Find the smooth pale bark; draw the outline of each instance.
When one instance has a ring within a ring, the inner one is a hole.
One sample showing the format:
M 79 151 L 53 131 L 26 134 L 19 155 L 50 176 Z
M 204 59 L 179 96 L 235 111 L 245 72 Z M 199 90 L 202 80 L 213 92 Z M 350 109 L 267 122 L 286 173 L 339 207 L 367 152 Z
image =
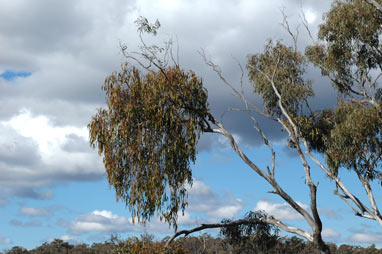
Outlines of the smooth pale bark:
M 377 9 L 382 12 L 382 5 L 377 2 L 378 1 L 372 0 L 364 0 L 367 2 L 372 5 Z

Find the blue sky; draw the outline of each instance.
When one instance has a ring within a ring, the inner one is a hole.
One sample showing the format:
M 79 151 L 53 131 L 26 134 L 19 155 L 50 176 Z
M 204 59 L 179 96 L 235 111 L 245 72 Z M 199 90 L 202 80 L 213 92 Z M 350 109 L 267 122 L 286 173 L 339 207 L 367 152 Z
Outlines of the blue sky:
M 304 9 L 314 35 L 323 13 L 329 9 L 331 1 L 295 1 L 279 0 L 267 1 L 253 0 L 225 1 L 145 0 L 127 1 L 123 0 L 101 1 L 76 0 L 60 1 L 38 0 L 0 0 L 0 42 L 2 54 L 0 60 L 0 168 L 0 251 L 16 245 L 32 248 L 57 237 L 75 243 L 105 242 L 113 232 L 125 237 L 147 231 L 161 238 L 173 232 L 155 217 L 145 227 L 131 224 L 131 215 L 122 202 L 116 202 L 113 190 L 109 188 L 101 158 L 89 147 L 87 125 L 97 108 L 104 106 L 104 95 L 100 88 L 107 74 L 118 70 L 124 59 L 119 49 L 119 42 L 126 43 L 131 50 L 136 50 L 139 42 L 134 21 L 141 15 L 153 21 L 158 18 L 162 24 L 158 37 L 146 39 L 151 43 L 162 43 L 170 37 L 178 38 L 180 64 L 186 69 L 192 69 L 202 78 L 209 93 L 209 102 L 213 113 L 238 139 L 240 146 L 261 169 L 270 164 L 271 157 L 246 115 L 225 111 L 242 105 L 207 66 L 197 52 L 202 48 L 213 61 L 221 66 L 224 74 L 231 83 L 239 84 L 240 72 L 234 57 L 244 66 L 247 54 L 260 52 L 269 38 L 282 40 L 286 43 L 292 43 L 287 33 L 281 26 L 282 16 L 280 11 L 283 7 L 292 27 L 297 27 L 300 22 L 300 9 Z M 194 184 L 189 190 L 189 206 L 178 221 L 180 228 L 190 228 L 204 222 L 216 222 L 224 218 L 238 218 L 250 210 L 262 209 L 291 225 L 308 230 L 308 225 L 282 200 L 269 192 L 270 186 L 241 161 L 223 138 L 215 135 L 206 135 L 200 140 L 197 161 L 193 166 Z M 318 183 L 318 204 L 324 225 L 324 238 L 331 243 L 372 244 L 382 245 L 382 231 L 376 222 L 355 217 L 349 207 L 331 192 L 336 186 L 312 164 L 313 180 Z M 276 176 L 282 186 L 304 207 L 310 202 L 301 164 L 295 154 L 287 148 L 280 126 L 261 119 L 261 125 L 270 139 L 277 153 Z M 307 77 L 313 80 L 316 97 L 312 102 L 315 108 L 335 103 L 336 96 L 327 80 L 322 79 L 318 70 L 308 67 Z M 364 200 L 366 195 L 352 173 L 344 171 L 341 176 L 348 187 Z M 311 40 L 301 29 L 298 46 L 303 49 Z M 251 87 L 245 81 L 245 90 L 251 100 L 260 105 L 259 97 L 251 95 Z M 375 185 L 377 203 L 381 203 L 381 186 Z
M 32 74 L 29 72 L 20 72 L 8 70 L 7 70 L 1 74 L 0 73 L 0 77 L 4 79 L 4 80 L 11 81 L 17 78 L 24 78 L 29 76 Z

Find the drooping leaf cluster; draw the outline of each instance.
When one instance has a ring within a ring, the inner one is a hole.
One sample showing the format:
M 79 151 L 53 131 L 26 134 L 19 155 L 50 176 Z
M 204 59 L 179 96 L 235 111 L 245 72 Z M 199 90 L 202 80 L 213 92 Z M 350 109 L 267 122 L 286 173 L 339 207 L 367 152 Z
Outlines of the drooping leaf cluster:
M 331 132 L 329 145 L 326 154 L 326 158 L 329 165 L 336 171 L 339 167 L 344 167 L 348 169 L 352 169 L 361 174 L 364 178 L 372 180 L 376 178 L 381 179 L 381 171 L 377 169 L 381 161 L 382 147 L 382 112 L 380 108 L 354 103 L 340 102 L 334 112 L 336 125 Z
M 272 41 L 269 41 L 263 53 L 248 56 L 248 61 L 247 65 L 249 78 L 252 83 L 254 88 L 254 92 L 259 94 L 262 98 L 264 102 L 264 106 L 268 113 L 279 118 L 282 114 L 280 107 L 278 105 L 278 98 L 271 83 L 272 81 L 281 96 L 283 105 L 290 114 L 294 115 L 298 113 L 306 99 L 313 96 L 313 92 L 310 81 L 305 81 L 303 77 L 304 72 L 304 68 L 306 61 L 304 55 L 290 47 L 286 46 L 280 42 L 273 43 Z
M 317 151 L 324 152 L 328 166 L 335 172 L 341 167 L 353 170 L 363 178 L 370 180 L 377 178 L 381 180 L 381 172 L 378 168 L 381 158 L 381 100 L 382 90 L 378 80 L 378 75 L 382 70 L 382 48 L 380 35 L 382 31 L 382 13 L 366 1 L 356 0 L 335 0 L 331 9 L 325 16 L 325 23 L 321 25 L 318 36 L 322 43 L 307 47 L 305 52 L 309 60 L 321 69 L 322 73 L 330 78 L 334 87 L 338 90 L 340 97 L 336 109 L 328 109 L 320 113 L 322 121 L 329 124 L 314 127 L 318 129 L 313 140 L 307 131 L 315 125 L 315 121 L 307 121 L 300 125 L 302 132 L 312 148 Z
M 332 75 L 333 79 L 333 85 L 342 93 L 348 94 L 353 91 L 358 91 L 354 86 L 365 86 L 366 79 L 370 79 L 370 70 L 377 69 L 382 70 L 382 48 L 380 35 L 382 32 L 382 13 L 366 1 L 360 0 L 335 0 L 331 9 L 325 16 L 325 23 L 320 26 L 318 38 L 324 42 L 313 46 L 307 47 L 306 54 L 310 60 L 316 65 L 320 67 L 324 75 Z
M 323 110 L 318 110 L 313 112 L 309 115 L 303 115 L 295 117 L 296 125 L 298 126 L 301 136 L 305 138 L 309 145 L 311 149 L 318 152 L 323 153 L 327 151 L 327 146 L 331 132 L 334 129 L 335 123 L 332 109 L 325 109 Z M 291 140 L 289 145 L 294 146 L 293 142 Z
M 221 228 L 220 233 L 222 235 L 228 240 L 229 244 L 233 245 L 238 252 L 236 253 L 251 253 L 255 250 L 256 251 L 266 251 L 270 249 L 275 246 L 277 242 L 279 237 L 278 235 L 279 231 L 277 227 L 266 223 L 260 220 L 269 217 L 266 213 L 262 211 L 251 211 L 245 215 L 244 219 L 250 221 L 251 223 L 237 225 L 233 225 Z M 228 219 L 224 219 L 221 223 L 228 223 L 232 221 Z
M 136 68 L 125 64 L 120 72 L 114 73 L 107 77 L 103 86 L 106 96 L 107 109 L 100 108 L 88 126 L 90 133 L 90 142 L 93 147 L 98 148 L 98 152 L 103 155 L 103 159 L 107 174 L 109 183 L 115 189 L 117 199 L 123 199 L 132 212 L 133 218 L 138 218 L 138 222 L 144 222 L 157 212 L 166 222 L 176 227 L 177 212 L 184 209 L 187 204 L 186 197 L 186 184 L 192 184 L 192 173 L 189 165 L 195 161 L 197 142 L 200 134 L 206 126 L 206 119 L 208 115 L 207 93 L 202 85 L 202 81 L 192 71 L 186 72 L 178 67 L 168 67 L 157 72 L 152 71 L 144 74 Z

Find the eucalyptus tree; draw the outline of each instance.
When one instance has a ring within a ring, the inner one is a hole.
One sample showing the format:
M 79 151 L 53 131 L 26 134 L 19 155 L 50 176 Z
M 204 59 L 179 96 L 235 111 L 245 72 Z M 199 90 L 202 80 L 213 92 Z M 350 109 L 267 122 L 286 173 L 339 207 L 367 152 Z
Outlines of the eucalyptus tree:
M 294 39 L 294 45 L 289 46 L 277 41 L 268 41 L 263 53 L 248 55 L 247 69 L 253 89 L 263 99 L 263 108 L 259 108 L 246 98 L 241 90 L 226 79 L 218 66 L 201 53 L 205 62 L 218 76 L 243 102 L 244 108 L 272 157 L 272 164 L 263 169 L 254 161 L 249 159 L 237 143 L 233 135 L 214 117 L 209 108 L 207 92 L 201 79 L 193 72 L 184 70 L 179 66 L 171 41 L 163 47 L 147 45 L 143 39 L 143 33 L 156 34 L 160 23 L 150 24 L 146 18 L 137 19 L 138 29 L 142 44 L 140 52 L 129 52 L 123 44 L 122 50 L 128 61 L 119 72 L 113 73 L 106 78 L 103 88 L 106 93 L 107 109 L 100 109 L 89 124 L 90 143 L 103 156 L 109 182 L 115 189 L 117 198 L 124 200 L 132 212 L 133 218 L 142 223 L 157 215 L 177 230 L 177 218 L 179 211 L 184 211 L 187 205 L 187 185 L 192 184 L 191 164 L 196 160 L 196 146 L 201 133 L 213 133 L 225 136 L 232 148 L 248 167 L 272 186 L 272 193 L 278 195 L 303 217 L 310 227 L 309 231 L 287 225 L 277 218 L 265 215 L 212 224 L 204 224 L 194 229 L 177 231 L 169 240 L 170 242 L 177 237 L 210 228 L 222 228 L 222 232 L 236 226 L 268 224 L 303 237 L 314 244 L 323 253 L 330 253 L 329 247 L 322 239 L 322 223 L 317 206 L 317 186 L 311 176 L 311 164 L 317 164 L 322 171 L 336 183 L 336 194 L 352 208 L 357 216 L 375 220 L 382 225 L 382 218 L 375 200 L 370 183 L 374 180 L 381 181 L 380 165 L 382 152 L 381 128 L 382 124 L 381 109 L 382 90 L 378 80 L 382 73 L 382 46 L 380 42 L 382 13 L 379 9 L 380 1 L 352 0 L 335 0 L 320 27 L 317 41 L 312 37 L 314 43 L 302 53 L 297 49 L 297 37 L 291 33 L 288 22 L 284 18 L 284 26 Z M 258 114 L 271 119 L 287 132 L 290 146 L 297 152 L 304 173 L 310 200 L 309 208 L 302 207 L 276 180 L 276 154 L 270 141 L 263 131 L 257 119 Z M 321 69 L 322 75 L 328 77 L 338 93 L 338 104 L 334 107 L 312 111 L 308 101 L 314 94 L 311 81 L 304 79 L 305 68 L 310 62 Z M 369 206 L 359 198 L 341 181 L 340 172 L 343 168 L 354 171 L 368 195 Z M 325 155 L 325 163 L 318 159 L 317 154 Z

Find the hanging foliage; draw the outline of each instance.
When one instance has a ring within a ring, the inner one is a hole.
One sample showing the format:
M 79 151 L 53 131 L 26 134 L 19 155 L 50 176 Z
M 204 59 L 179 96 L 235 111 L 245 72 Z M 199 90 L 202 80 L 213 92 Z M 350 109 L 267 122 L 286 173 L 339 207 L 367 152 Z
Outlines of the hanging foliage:
M 115 190 L 117 199 L 123 199 L 131 211 L 133 218 L 137 218 L 139 222 L 145 222 L 157 212 L 167 223 L 176 227 L 177 212 L 187 206 L 185 185 L 192 183 L 192 175 L 190 166 L 195 160 L 197 142 L 200 134 L 206 127 L 206 119 L 208 114 L 207 93 L 203 87 L 202 82 L 193 72 L 186 72 L 176 66 L 149 72 L 144 74 L 136 68 L 125 64 L 119 73 L 114 73 L 107 77 L 103 86 L 106 96 L 107 109 L 100 108 L 88 126 L 90 133 L 90 143 L 103 157 L 109 183 Z
M 295 115 L 299 109 L 301 109 L 302 104 L 308 97 L 313 96 L 313 91 L 311 87 L 311 82 L 303 79 L 305 59 L 303 55 L 299 52 L 294 50 L 292 47 L 288 47 L 279 42 L 275 44 L 271 41 L 269 41 L 265 48 L 264 53 L 252 55 L 248 56 L 248 62 L 247 66 L 249 73 L 249 78 L 252 83 L 254 88 L 254 92 L 259 94 L 263 99 L 266 110 L 271 114 L 278 117 L 282 115 L 281 110 L 278 105 L 278 98 L 271 84 L 270 79 L 274 82 L 276 88 L 281 95 L 283 104 L 290 114 Z

